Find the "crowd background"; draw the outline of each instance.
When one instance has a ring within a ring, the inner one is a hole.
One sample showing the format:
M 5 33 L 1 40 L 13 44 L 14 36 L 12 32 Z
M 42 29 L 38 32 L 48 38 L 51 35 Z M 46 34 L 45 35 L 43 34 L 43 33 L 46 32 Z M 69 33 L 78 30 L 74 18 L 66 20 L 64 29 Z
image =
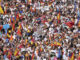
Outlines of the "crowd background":
M 2 1 L 0 0 L 0 60 L 80 60 L 80 0 L 2 0 Z

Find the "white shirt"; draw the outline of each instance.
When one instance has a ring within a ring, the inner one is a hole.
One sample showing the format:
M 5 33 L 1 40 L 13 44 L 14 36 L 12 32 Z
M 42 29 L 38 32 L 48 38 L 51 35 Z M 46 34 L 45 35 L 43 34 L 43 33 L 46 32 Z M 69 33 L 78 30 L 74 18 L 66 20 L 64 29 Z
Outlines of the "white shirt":
M 42 59 L 38 56 L 37 55 L 37 60 L 41 60 Z

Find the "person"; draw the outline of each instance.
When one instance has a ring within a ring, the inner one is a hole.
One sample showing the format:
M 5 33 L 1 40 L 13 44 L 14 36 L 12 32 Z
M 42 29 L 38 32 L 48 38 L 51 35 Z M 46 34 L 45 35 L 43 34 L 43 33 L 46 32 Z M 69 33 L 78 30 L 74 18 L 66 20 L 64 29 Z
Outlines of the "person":
M 22 0 L 2 0 L 0 3 L 1 3 L 1 7 L 4 13 L 3 12 L 2 14 L 0 10 L 0 55 L 1 60 L 20 60 L 20 59 L 23 60 L 66 60 L 71 59 L 75 60 L 80 58 L 76 56 L 79 56 L 80 46 L 80 40 L 79 42 L 80 35 L 79 31 L 80 29 L 79 24 L 80 26 L 80 22 L 78 22 L 78 17 L 77 19 L 79 12 L 78 14 L 76 13 L 80 10 L 78 6 L 79 2 L 77 0 L 76 2 L 76 6 L 77 6 L 75 10 L 74 9 L 74 3 L 70 4 L 69 3 L 68 1 L 64 0 L 57 1 L 55 0 Z M 4 29 L 3 26 L 8 24 L 9 25 L 9 29 L 8 27 L 4 27 L 8 29 L 6 30 Z M 52 53 L 53 51 L 54 53 L 54 54 Z

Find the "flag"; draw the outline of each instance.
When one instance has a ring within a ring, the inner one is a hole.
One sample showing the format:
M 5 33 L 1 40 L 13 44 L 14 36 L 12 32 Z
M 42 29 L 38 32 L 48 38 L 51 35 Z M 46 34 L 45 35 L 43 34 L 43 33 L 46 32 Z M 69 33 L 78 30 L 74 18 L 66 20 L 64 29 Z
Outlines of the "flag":
M 45 3 L 41 1 L 40 4 L 43 5 Z
M 34 58 L 34 54 L 33 52 L 31 60 L 35 59 Z
M 17 13 L 16 18 L 17 22 L 19 19 L 19 13 Z
M 19 25 L 19 29 L 21 29 L 22 25 L 21 27 L 21 22 Z
M 61 43 L 57 42 L 54 42 L 54 45 L 59 46 L 61 46 Z
M 78 60 L 80 60 L 80 51 L 79 53 Z
M 44 49 L 40 48 L 40 52 L 42 52 L 42 50 Z
M 57 42 L 54 42 L 55 47 L 57 44 Z
M 8 13 L 7 12 L 7 10 L 5 8 L 4 14 Z
M 19 51 L 16 49 L 14 52 L 14 56 L 16 57 L 20 57 L 17 55 L 19 55 Z
M 74 53 L 72 53 L 71 58 L 70 60 L 74 60 Z
M 57 16 L 57 20 L 60 20 L 60 11 Z
M 61 46 L 61 43 L 57 42 L 57 45 L 60 46 Z
M 12 27 L 12 31 L 16 30 L 15 29 L 15 24 L 13 22 Z
M 25 43 L 26 45 L 28 41 L 28 40 L 26 38 Z
M 0 27 L 0 32 L 2 30 L 3 26 L 1 24 Z
M 65 24 L 71 28 L 73 27 L 74 23 L 75 22 L 66 22 Z
M 32 37 L 31 44 L 35 43 L 34 42 L 34 39 Z
M 28 28 L 27 32 L 30 33 L 30 30 Z
M 37 47 L 37 43 L 35 43 L 36 48 Z
M 36 51 L 36 52 L 38 56 L 39 51 L 38 48 Z
M 12 55 L 12 52 L 10 51 L 8 51 L 8 58 L 10 59 Z
M 28 0 L 29 3 L 33 2 L 31 1 L 33 0 Z
M 14 21 L 14 19 L 11 15 L 10 21 L 11 25 Z
M 14 40 L 13 39 L 13 36 L 11 34 L 10 41 Z
M 51 43 L 51 47 L 55 46 L 53 45 L 55 44 Z
M 21 30 L 19 28 L 17 31 L 17 35 L 21 36 Z
M 49 40 L 51 40 L 51 35 L 49 35 Z
M 4 10 L 3 12 L 1 5 L 0 8 L 0 13 L 3 14 L 4 14 Z
M 7 37 L 10 38 L 10 36 L 7 32 Z
M 49 4 L 49 8 L 51 6 L 53 2 L 50 2 Z

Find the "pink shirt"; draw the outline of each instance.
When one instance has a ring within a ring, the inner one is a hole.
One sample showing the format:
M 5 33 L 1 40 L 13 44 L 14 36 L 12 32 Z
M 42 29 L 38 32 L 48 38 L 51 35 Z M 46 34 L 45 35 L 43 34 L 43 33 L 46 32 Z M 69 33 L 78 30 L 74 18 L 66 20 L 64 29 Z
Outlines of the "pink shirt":
M 54 60 L 57 60 L 56 56 L 55 58 L 54 56 Z

